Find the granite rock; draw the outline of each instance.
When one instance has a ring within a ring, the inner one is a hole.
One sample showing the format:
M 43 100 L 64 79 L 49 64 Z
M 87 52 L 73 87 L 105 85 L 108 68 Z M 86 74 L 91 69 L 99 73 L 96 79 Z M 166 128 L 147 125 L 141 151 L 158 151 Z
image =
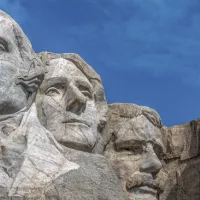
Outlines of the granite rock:
M 165 168 L 168 174 L 168 181 L 166 182 L 165 189 L 160 198 L 162 200 L 196 200 L 200 199 L 200 173 L 199 175 L 200 169 L 200 144 L 199 146 L 200 138 L 200 118 L 187 123 L 178 125 L 171 127 L 163 127 L 164 142 L 166 147 L 166 153 L 164 158 L 166 163 Z
M 105 146 L 104 154 L 112 165 L 118 176 L 122 184 L 124 190 L 129 200 L 138 199 L 147 200 L 154 200 L 158 199 L 164 188 L 166 176 L 162 168 L 164 148 L 161 129 L 162 125 L 160 118 L 157 112 L 150 108 L 133 104 L 118 104 L 109 104 L 108 121 L 107 127 L 105 128 L 106 132 L 100 144 L 99 148 L 104 149 L 101 147 Z
M 65 147 L 65 145 L 58 143 L 55 134 L 45 128 L 38 119 L 38 115 L 35 103 L 35 97 L 38 89 L 44 78 L 44 70 L 43 63 L 34 52 L 29 41 L 17 23 L 5 13 L 0 11 L 0 97 L 0 190 L 0 200 L 67 200 L 65 199 L 73 200 L 83 199 L 92 200 L 94 199 L 101 200 L 125 199 L 121 186 L 114 172 L 103 155 L 91 154 Z M 70 97 L 74 100 L 71 105 L 74 105 L 73 110 L 79 109 L 79 100 L 84 98 L 88 101 L 93 101 L 93 110 L 97 116 L 96 121 L 89 116 L 90 125 L 85 133 L 92 137 L 91 144 L 87 147 L 92 148 L 98 140 L 97 132 L 103 128 L 106 121 L 106 112 L 107 106 L 100 80 L 89 66 L 90 69 L 88 73 L 93 81 L 85 80 L 83 74 L 81 79 L 77 80 L 77 83 L 84 83 L 81 88 L 84 95 L 76 97 L 77 90 L 73 91 L 75 95 Z M 86 90 L 88 85 L 93 83 L 94 84 L 91 90 L 95 93 L 88 94 L 90 90 Z M 77 55 L 71 55 L 76 59 L 80 60 L 76 62 L 83 62 Z M 77 144 L 82 139 L 77 138 Z M 95 111 L 102 106 L 98 113 Z M 81 103 L 85 104 L 85 100 Z M 83 97 L 85 95 L 89 98 Z
M 101 79 L 97 73 L 79 56 L 76 54 L 56 54 L 47 52 L 39 53 L 39 55 L 43 62 L 46 70 L 45 78 L 38 92 L 36 100 L 38 111 L 38 116 L 42 125 L 54 134 L 54 136 L 58 142 L 67 147 L 83 151 L 92 152 L 99 139 L 101 138 L 103 129 L 107 120 L 106 116 L 107 110 L 107 103 L 105 98 L 104 89 L 102 85 Z
M 159 114 L 154 110 L 150 108 L 133 104 L 122 104 L 118 103 L 109 105 L 109 110 L 106 100 L 103 86 L 100 76 L 79 55 L 71 53 L 58 54 L 47 52 L 36 54 L 33 50 L 30 42 L 20 27 L 12 18 L 0 10 L 0 200 L 126 200 L 200 200 L 200 119 L 171 127 L 163 126 Z

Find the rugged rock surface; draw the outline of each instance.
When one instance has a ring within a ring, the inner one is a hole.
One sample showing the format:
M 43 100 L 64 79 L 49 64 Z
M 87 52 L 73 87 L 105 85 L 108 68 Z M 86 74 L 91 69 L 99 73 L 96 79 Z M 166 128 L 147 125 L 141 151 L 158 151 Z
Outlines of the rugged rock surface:
M 104 154 L 107 158 L 115 170 L 123 186 L 123 188 L 127 195 L 128 200 L 136 199 L 151 200 L 156 200 L 163 190 L 166 176 L 162 168 L 164 148 L 161 129 L 162 125 L 159 115 L 156 111 L 147 107 L 135 105 L 136 104 L 118 104 L 109 104 L 108 122 L 104 136 L 103 141 L 101 145 L 105 144 Z
M 83 151 L 92 152 L 99 139 L 102 135 L 102 131 L 107 120 L 106 116 L 107 110 L 107 104 L 100 76 L 79 56 L 76 54 L 56 54 L 48 52 L 44 52 L 38 54 L 44 64 L 46 73 L 44 80 L 39 89 L 36 100 L 38 116 L 42 125 L 54 134 L 54 136 L 58 142 L 67 147 Z
M 72 170 L 57 178 L 54 182 L 53 188 L 46 193 L 46 199 L 52 199 L 57 193 L 56 197 L 60 200 L 105 200 L 110 200 L 117 199 L 122 200 L 126 199 L 124 194 L 120 183 L 116 175 L 107 161 L 105 157 L 100 155 L 87 153 L 71 149 L 67 149 L 66 158 L 72 162 L 77 163 L 80 167 L 76 170 Z
M 0 79 L 0 148 L 0 200 L 80 200 L 84 199 L 91 200 L 95 199 L 102 200 L 125 199 L 122 189 L 117 177 L 105 158 L 100 155 L 94 155 L 79 151 L 66 148 L 58 143 L 56 136 L 45 128 L 39 121 L 36 107 L 34 102 L 37 90 L 44 77 L 43 63 L 33 51 L 30 43 L 17 23 L 5 13 L 0 10 Z M 100 94 L 103 89 L 101 87 L 95 95 L 95 102 L 98 102 L 98 97 L 102 98 L 101 101 L 104 106 L 97 114 L 106 112 L 107 106 L 104 96 L 104 92 Z M 71 105 L 73 112 L 86 101 L 80 102 L 75 93 L 71 100 L 74 98 Z M 83 129 L 82 133 L 79 129 L 79 134 L 87 134 L 93 138 L 92 134 L 96 134 L 98 126 L 94 129 L 90 130 L 90 126 L 88 126 L 88 132 Z M 100 114 L 97 121 L 100 127 L 106 121 L 105 117 Z M 97 135 L 95 139 L 90 147 L 93 147 L 98 139 Z M 88 116 L 85 116 L 79 120 L 86 120 Z M 81 137 L 76 140 L 79 143 Z M 84 94 L 87 92 L 83 87 Z M 89 116 L 90 121 L 92 124 L 91 116 Z M 97 108 L 99 103 L 95 103 Z M 59 128 L 59 124 L 54 128 Z M 90 99 L 94 100 L 93 95 Z M 95 106 L 92 110 L 96 111 Z M 98 82 L 100 80 L 93 80 Z M 64 132 L 70 134 L 71 132 Z
M 200 200 L 200 119 L 184 124 L 171 127 L 162 126 L 161 120 L 157 112 L 150 108 L 133 104 L 110 104 L 107 117 L 107 104 L 100 76 L 77 54 L 56 54 L 46 52 L 35 54 L 29 41 L 17 23 L 5 13 L 0 10 L 0 200 L 7 200 L 130 200 Z
M 169 128 L 165 127 L 162 129 L 164 137 L 164 141 L 166 148 L 165 163 L 166 161 L 165 169 L 169 176 L 168 180 L 166 184 L 164 193 L 160 197 L 161 200 L 199 200 L 200 198 L 200 138 L 200 119 L 197 119 L 185 124 L 177 125 Z

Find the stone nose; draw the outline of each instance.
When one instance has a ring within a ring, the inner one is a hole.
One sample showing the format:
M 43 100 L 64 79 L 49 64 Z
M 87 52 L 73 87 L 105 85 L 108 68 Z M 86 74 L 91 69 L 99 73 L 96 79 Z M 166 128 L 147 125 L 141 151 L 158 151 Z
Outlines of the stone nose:
M 153 174 L 157 174 L 160 170 L 162 168 L 162 164 L 158 158 L 155 152 L 154 151 L 152 146 L 151 146 L 147 148 L 147 152 L 146 153 L 143 157 L 141 161 L 140 170 L 142 172 L 144 172 Z
M 69 84 L 69 85 L 66 96 L 66 111 L 68 111 L 72 112 L 76 114 L 82 114 L 80 113 L 84 112 L 87 100 L 87 98 L 81 93 L 77 87 L 72 84 Z

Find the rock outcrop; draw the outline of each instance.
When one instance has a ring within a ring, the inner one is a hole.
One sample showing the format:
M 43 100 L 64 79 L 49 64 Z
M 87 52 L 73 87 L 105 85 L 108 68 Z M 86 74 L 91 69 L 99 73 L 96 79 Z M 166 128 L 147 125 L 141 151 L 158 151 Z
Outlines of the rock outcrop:
M 164 193 L 160 197 L 161 200 L 191 200 L 189 199 L 196 200 L 200 200 L 200 140 L 200 118 L 184 124 L 178 125 L 168 128 L 164 126 L 162 130 L 164 137 L 164 141 L 166 148 L 166 153 L 164 159 L 166 164 L 165 169 L 169 176 L 168 180 L 166 184 Z
M 163 126 L 159 114 L 154 110 L 150 108 L 133 104 L 115 104 L 107 105 L 104 90 L 100 76 L 79 55 L 70 53 L 60 54 L 45 52 L 35 54 L 29 41 L 17 23 L 4 12 L 0 10 L 0 200 L 7 200 L 147 200 L 200 200 L 200 119 L 184 124 L 171 127 Z
M 45 62 L 36 55 L 32 49 L 31 45 L 27 38 L 17 23 L 5 13 L 0 11 L 0 89 L 0 179 L 0 200 L 87 200 L 102 199 L 111 200 L 116 199 L 123 200 L 125 197 L 120 183 L 115 173 L 105 158 L 101 155 L 83 152 L 81 150 L 92 152 L 92 150 L 100 137 L 101 131 L 106 121 L 106 114 L 107 106 L 101 81 L 97 74 L 89 67 L 84 67 L 85 62 L 77 56 L 71 55 L 80 66 L 84 68 L 85 76 L 69 61 L 67 67 L 72 67 L 78 74 L 71 78 L 71 89 L 67 88 L 58 87 L 48 91 L 49 97 L 53 98 L 53 94 L 61 94 L 65 88 L 69 92 L 66 98 L 70 96 L 69 102 L 63 98 L 69 107 L 61 107 L 64 114 L 57 112 L 57 117 L 54 124 L 52 120 L 47 125 L 54 125 L 54 128 L 49 130 L 43 124 L 35 105 L 35 101 L 36 93 L 40 85 L 44 80 Z M 60 132 L 55 131 L 61 127 L 62 123 L 69 123 L 69 128 Z M 52 108 L 47 107 L 46 112 L 49 118 L 54 114 L 48 111 Z M 64 140 L 56 135 L 55 133 L 60 133 Z M 54 109 L 57 110 L 59 106 L 56 103 Z M 65 79 L 67 87 L 70 81 Z M 64 121 L 59 121 L 60 117 L 64 117 Z M 96 118 L 92 118 L 92 114 L 95 114 Z M 61 75 L 66 78 L 65 73 Z M 46 86 L 50 86 L 49 81 Z M 60 98 L 55 97 L 56 101 Z M 90 83 L 88 79 L 92 79 Z M 63 103 L 58 101 L 59 104 Z

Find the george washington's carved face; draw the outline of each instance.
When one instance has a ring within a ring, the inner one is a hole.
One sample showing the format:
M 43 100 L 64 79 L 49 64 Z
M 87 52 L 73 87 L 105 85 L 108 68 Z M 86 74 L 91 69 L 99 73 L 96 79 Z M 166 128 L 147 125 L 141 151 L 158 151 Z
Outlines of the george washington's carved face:
M 26 106 L 27 100 L 26 94 L 23 90 L 23 89 L 20 85 L 16 85 L 15 80 L 16 80 L 19 73 L 20 66 L 22 62 L 20 54 L 19 48 L 16 43 L 16 39 L 13 32 L 13 28 L 10 23 L 10 22 L 6 20 L 3 16 L 0 15 L 0 98 L 0 115 L 14 113 L 20 110 Z
M 4 13 L 1 10 L 0 15 L 0 115 L 4 115 L 11 114 L 15 113 L 21 110 L 27 106 L 28 100 L 30 93 L 36 90 L 41 80 L 38 79 L 28 83 L 29 74 L 22 74 L 25 72 L 29 71 L 30 65 L 28 58 L 33 58 L 34 56 L 31 46 L 28 40 L 16 22 Z M 32 73 L 32 70 L 29 72 Z M 27 79 L 27 82 L 24 80 Z
M 44 81 L 41 86 L 39 91 L 40 101 L 42 105 L 43 115 L 38 117 L 43 120 L 43 124 L 47 129 L 53 133 L 57 141 L 64 145 L 68 147 L 91 152 L 96 142 L 97 138 L 97 129 L 99 121 L 95 104 L 93 87 L 89 81 L 83 73 L 72 62 L 62 58 L 51 60 L 47 69 L 47 73 Z

